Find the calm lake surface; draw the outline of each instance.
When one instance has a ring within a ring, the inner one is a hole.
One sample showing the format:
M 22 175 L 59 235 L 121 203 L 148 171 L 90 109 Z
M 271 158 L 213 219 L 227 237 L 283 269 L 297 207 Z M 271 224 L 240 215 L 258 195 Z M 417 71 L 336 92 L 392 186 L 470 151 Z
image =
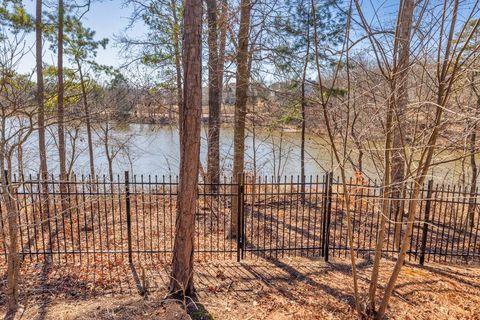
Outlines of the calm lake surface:
M 116 125 L 112 132 L 113 139 L 112 144 L 115 151 L 120 144 L 126 146 L 115 158 L 113 168 L 115 174 L 122 174 L 127 169 L 137 175 L 174 175 L 178 174 L 179 152 L 179 142 L 178 129 L 174 127 L 144 124 L 123 124 Z M 300 175 L 300 132 L 290 132 L 260 128 L 255 129 L 255 139 L 251 128 L 247 131 L 245 156 L 246 170 L 252 173 L 256 169 L 257 175 L 269 176 Z M 316 135 L 307 135 L 306 142 L 306 175 L 321 175 L 328 170 L 333 170 L 339 175 L 338 167 L 332 157 L 327 141 L 327 137 Z M 66 144 L 70 146 L 67 155 L 68 160 L 74 159 L 73 166 L 74 172 L 78 174 L 88 174 L 89 169 L 86 134 L 84 129 L 81 129 L 75 142 L 76 148 L 74 154 L 71 141 Z M 233 157 L 233 127 L 225 125 L 221 130 L 220 146 L 221 150 L 221 165 L 224 175 L 230 176 Z M 24 148 L 24 171 L 28 173 L 38 173 L 38 141 L 35 133 L 29 139 Z M 99 127 L 95 129 L 94 139 L 95 151 L 95 167 L 99 175 L 108 174 L 108 165 Z M 58 154 L 56 145 L 55 128 L 50 128 L 47 139 L 48 146 L 49 172 L 58 172 Z M 458 176 L 461 163 L 457 161 L 434 171 L 437 180 Z M 381 162 L 376 163 L 367 155 L 364 159 L 364 170 L 370 178 L 377 178 L 381 173 Z M 207 157 L 207 126 L 202 126 L 201 155 L 202 166 L 206 169 Z M 351 158 L 356 160 L 355 148 L 351 148 Z

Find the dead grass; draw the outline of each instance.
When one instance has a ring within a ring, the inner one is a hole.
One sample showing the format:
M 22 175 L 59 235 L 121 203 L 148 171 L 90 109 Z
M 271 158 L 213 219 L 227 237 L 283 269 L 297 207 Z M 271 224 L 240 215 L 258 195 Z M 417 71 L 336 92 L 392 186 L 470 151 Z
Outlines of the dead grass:
M 327 264 L 320 260 L 301 258 L 288 258 L 280 260 L 266 260 L 258 258 L 237 263 L 231 261 L 197 262 L 195 278 L 199 301 L 209 313 L 193 312 L 194 319 L 355 319 L 352 296 L 352 286 L 348 261 L 337 259 Z M 99 273 L 95 276 L 94 269 L 80 269 L 72 267 L 53 265 L 46 269 L 39 265 L 30 265 L 23 269 L 22 293 L 21 302 L 24 308 L 18 315 L 18 319 L 182 319 L 182 311 L 162 302 L 168 280 L 168 266 L 153 262 L 132 268 L 127 266 L 117 271 L 122 277 L 99 280 Z M 441 265 L 432 263 L 424 267 L 408 263 L 403 270 L 392 300 L 388 314 L 391 319 L 480 319 L 480 266 Z M 369 261 L 363 260 L 359 262 L 361 292 L 365 292 L 368 285 L 367 279 L 371 265 Z M 392 261 L 384 261 L 380 283 L 384 284 L 393 265 Z M 139 295 L 138 286 L 147 288 L 149 293 L 146 298 Z M 137 272 L 137 280 L 131 272 Z

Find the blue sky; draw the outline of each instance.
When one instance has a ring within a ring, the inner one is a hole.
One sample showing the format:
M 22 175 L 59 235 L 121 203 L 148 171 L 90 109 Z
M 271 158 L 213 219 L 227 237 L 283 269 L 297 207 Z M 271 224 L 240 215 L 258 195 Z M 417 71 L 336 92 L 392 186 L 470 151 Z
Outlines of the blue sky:
M 123 5 L 123 0 L 92 0 L 91 7 L 88 13 L 86 13 L 83 19 L 83 23 L 87 26 L 96 31 L 96 39 L 109 38 L 110 41 L 106 50 L 99 50 L 97 58 L 98 63 L 117 67 L 123 62 L 119 52 L 119 48 L 115 46 L 114 36 L 120 34 L 125 28 L 128 23 L 132 8 Z M 396 17 L 396 12 L 398 8 L 398 0 L 361 0 L 360 3 L 367 20 L 375 25 L 379 23 L 382 19 L 382 23 L 393 24 Z M 34 68 L 35 63 L 34 50 L 34 34 L 33 32 L 27 36 L 28 45 L 32 46 L 32 51 L 24 60 L 19 72 L 31 72 Z M 56 55 L 49 51 L 49 46 L 45 46 L 44 62 L 48 64 L 56 64 Z M 132 30 L 128 30 L 129 36 L 135 38 L 135 36 L 141 37 L 144 32 L 144 26 L 140 23 Z M 35 15 L 35 0 L 25 0 L 25 4 L 28 12 L 33 16 Z M 56 10 L 56 0 L 44 1 L 52 3 L 53 8 L 48 8 L 44 5 L 46 11 Z M 465 0 L 460 2 L 462 3 L 462 8 L 470 6 L 473 0 Z M 86 0 L 76 0 L 80 3 L 86 2 Z M 376 9 L 378 16 L 373 15 Z M 437 3 L 438 1 L 433 0 L 432 3 Z M 344 3 L 348 3 L 348 0 L 344 0 Z
M 119 66 L 122 61 L 119 55 L 119 50 L 115 45 L 113 37 L 123 31 L 125 27 L 128 23 L 128 19 L 133 8 L 123 6 L 122 1 L 116 0 L 107 0 L 97 1 L 93 0 L 89 12 L 85 14 L 83 21 L 84 25 L 96 31 L 96 39 L 109 38 L 110 42 L 105 50 L 99 50 L 97 60 L 101 64 L 113 66 Z M 33 69 L 35 63 L 34 56 L 34 51 L 25 59 L 21 72 L 27 72 Z M 49 50 L 48 46 L 44 46 L 45 53 L 44 62 L 50 64 L 56 64 L 56 56 Z M 25 5 L 27 10 L 33 17 L 35 14 L 35 6 L 36 2 L 33 0 L 26 0 Z M 129 32 L 130 36 L 138 35 L 142 34 L 141 26 L 138 26 Z M 34 43 L 34 33 L 27 36 L 27 41 L 33 45 Z M 54 10 L 57 8 L 46 8 L 44 4 L 44 11 Z
M 96 39 L 109 38 L 110 42 L 105 50 L 99 50 L 97 58 L 97 62 L 101 64 L 113 66 L 118 66 L 122 63 L 122 59 L 119 53 L 119 48 L 115 46 L 114 36 L 122 32 L 125 28 L 129 21 L 129 18 L 132 12 L 132 7 L 125 6 L 123 0 L 92 0 L 90 10 L 84 16 L 83 21 L 84 25 L 96 31 Z M 20 72 L 29 72 L 34 68 L 35 62 L 34 51 L 26 57 L 24 64 L 23 63 Z M 44 62 L 50 64 L 56 64 L 56 55 L 49 50 L 48 46 L 45 46 L 45 51 Z M 133 30 L 128 30 L 129 37 L 141 36 L 143 32 L 143 25 L 138 23 Z M 36 0 L 26 0 L 24 3 L 28 12 L 34 17 Z M 387 7 L 392 11 L 392 6 L 396 7 L 397 0 L 390 0 L 385 2 L 381 1 L 374 1 L 383 7 Z M 365 0 L 361 7 L 365 6 L 365 12 L 367 16 L 372 12 L 371 7 L 371 1 Z M 53 7 L 48 9 L 44 3 L 44 11 L 49 11 L 56 10 L 56 1 L 43 1 L 50 2 Z M 28 43 L 34 46 L 34 34 L 33 32 L 27 36 Z M 80 4 L 86 2 L 86 0 L 77 0 Z

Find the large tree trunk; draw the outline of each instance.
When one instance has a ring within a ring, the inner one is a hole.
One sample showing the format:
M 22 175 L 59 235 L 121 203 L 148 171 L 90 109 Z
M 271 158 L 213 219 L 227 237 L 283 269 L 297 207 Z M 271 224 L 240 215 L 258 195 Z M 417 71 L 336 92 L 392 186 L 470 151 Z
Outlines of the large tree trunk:
M 398 48 L 398 54 L 397 65 L 394 69 L 394 79 L 396 86 L 394 94 L 396 95 L 395 102 L 395 118 L 393 130 L 393 135 L 391 173 L 392 193 L 391 197 L 394 201 L 391 209 L 396 222 L 395 227 L 395 240 L 396 248 L 400 248 L 401 224 L 404 208 L 404 201 L 400 200 L 402 197 L 405 185 L 405 157 L 403 151 L 404 150 L 405 128 L 402 127 L 403 117 L 408 104 L 408 79 L 410 51 L 410 42 L 415 4 L 413 0 L 404 0 L 400 13 L 397 36 Z
M 240 23 L 238 39 L 237 66 L 236 79 L 235 123 L 234 132 L 234 149 L 233 178 L 235 183 L 238 182 L 239 177 L 243 174 L 244 168 L 245 131 L 247 104 L 247 96 L 249 80 L 249 76 L 248 57 L 250 20 L 251 0 L 241 0 L 240 19 Z M 230 227 L 230 237 L 233 238 L 237 237 L 238 215 L 238 205 L 235 199 L 232 202 L 232 207 Z M 237 193 L 236 187 L 232 193 Z
M 42 220 L 45 221 L 49 214 L 48 185 L 47 181 L 48 179 L 48 172 L 46 151 L 45 122 L 44 90 L 43 67 L 43 40 L 42 35 L 43 31 L 42 18 L 42 0 L 37 0 L 36 5 L 36 18 L 35 22 L 36 34 L 36 66 L 37 88 L 36 96 L 38 111 L 38 139 L 39 147 L 40 169 L 40 178 L 42 182 Z
M 201 113 L 201 42 L 202 20 L 202 0 L 186 0 L 184 12 L 183 60 L 184 66 L 184 99 L 180 122 L 180 160 L 179 183 L 176 224 L 176 231 L 173 254 L 173 270 L 169 289 L 171 294 L 177 297 L 190 296 L 194 295 L 193 268 L 194 239 L 195 231 L 195 217 L 199 166 Z
M 210 185 L 210 190 L 214 192 L 218 191 L 218 185 L 220 177 L 220 152 L 219 148 L 220 128 L 220 105 L 219 70 L 219 64 L 217 42 L 218 44 L 217 25 L 217 5 L 216 0 L 207 0 L 208 36 L 209 59 L 208 64 L 209 88 L 209 110 L 208 133 L 208 154 L 207 181 Z
M 64 17 L 64 0 L 58 0 L 58 54 L 57 71 L 58 81 L 57 104 L 58 139 L 58 140 L 60 175 L 60 190 L 62 194 L 61 197 L 62 213 L 65 213 L 68 207 L 66 199 L 67 187 L 66 183 L 68 179 L 67 175 L 66 164 L 65 130 L 64 125 L 64 86 L 63 63 Z

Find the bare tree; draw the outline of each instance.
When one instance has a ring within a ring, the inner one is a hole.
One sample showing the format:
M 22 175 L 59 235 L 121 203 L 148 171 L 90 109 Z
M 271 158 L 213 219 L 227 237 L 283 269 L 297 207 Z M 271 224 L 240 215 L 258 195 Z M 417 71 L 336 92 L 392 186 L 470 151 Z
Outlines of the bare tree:
M 471 61 L 471 55 L 464 52 L 477 25 L 467 31 L 466 24 L 458 22 L 459 10 L 459 1 L 446 1 L 433 11 L 429 2 L 416 3 L 408 0 L 400 0 L 394 32 L 384 28 L 376 28 L 366 18 L 358 1 L 354 0 L 359 19 L 355 21 L 366 34 L 354 43 L 367 39 L 376 65 L 374 72 L 382 77 L 369 79 L 377 89 L 372 90 L 373 103 L 383 107 L 376 107 L 385 117 L 381 123 L 385 134 L 384 148 L 375 148 L 384 152 L 382 195 L 383 199 L 380 212 L 380 223 L 369 289 L 368 313 L 376 318 L 380 319 L 384 317 L 388 303 L 403 264 L 411 240 L 414 221 L 422 186 L 426 179 L 430 169 L 434 166 L 433 159 L 445 126 L 444 114 L 450 103 L 452 92 L 460 76 L 460 70 Z M 389 279 L 379 308 L 375 311 L 375 301 L 380 269 L 380 261 L 385 238 L 386 224 L 392 216 L 395 224 L 395 245 L 400 251 L 393 271 Z M 478 2 L 465 10 L 468 22 L 478 10 Z M 403 235 L 400 239 L 403 208 L 408 208 L 406 220 L 403 224 L 405 228 Z M 467 40 L 461 43 L 454 40 L 454 35 L 458 30 Z M 406 186 L 407 178 L 412 182 L 408 200 L 406 200 Z M 409 104 L 409 91 L 419 101 Z M 409 90 L 408 81 L 416 81 L 415 90 Z M 383 90 L 383 95 L 380 99 L 376 95 Z M 426 19 L 425 14 L 430 14 L 432 19 Z M 417 7 L 418 15 L 413 19 Z
M 410 0 L 401 1 L 398 11 L 397 24 L 393 49 L 393 66 L 382 64 L 388 60 L 381 48 L 379 42 L 371 35 L 371 31 L 357 0 L 355 4 L 364 28 L 368 34 L 371 44 L 378 56 L 383 54 L 382 59 L 378 58 L 378 64 L 388 84 L 390 92 L 387 101 L 387 112 L 385 124 L 384 172 L 383 181 L 383 199 L 379 233 L 377 240 L 371 281 L 369 291 L 370 309 L 375 311 L 375 297 L 378 280 L 381 256 L 384 242 L 385 230 L 390 208 L 390 198 L 393 194 L 398 200 L 402 194 L 405 174 L 405 158 L 402 152 L 402 139 L 401 116 L 405 111 L 408 102 L 407 79 L 409 65 L 410 47 L 410 41 L 414 8 L 414 1 Z M 394 214 L 401 214 L 401 201 L 397 200 Z M 396 234 L 400 235 L 400 225 L 396 225 Z
M 475 97 L 475 105 L 474 118 L 469 120 L 468 131 L 468 137 L 470 157 L 470 165 L 471 169 L 469 201 L 468 208 L 468 220 L 467 225 L 471 228 L 473 228 L 475 224 L 475 199 L 477 190 L 478 166 L 476 160 L 477 149 L 476 146 L 477 138 L 478 120 L 477 120 L 480 115 L 480 93 L 476 85 L 476 80 L 477 72 L 476 70 L 472 72 L 471 81 L 471 87 Z
M 0 47 L 0 163 L 1 197 L 5 207 L 7 230 L 6 238 L 7 250 L 6 299 L 7 312 L 6 319 L 13 319 L 18 305 L 19 292 L 18 287 L 20 262 L 19 247 L 19 213 L 22 207 L 18 202 L 16 191 L 17 186 L 11 183 L 14 154 L 25 142 L 33 131 L 33 122 L 34 108 L 32 107 L 34 91 L 29 75 L 19 75 L 16 71 L 27 51 L 25 47 L 25 35 L 16 33 L 9 38 L 2 31 L 0 37 L 3 41 Z
M 467 66 L 465 72 L 465 78 L 469 92 L 466 103 L 468 107 L 466 112 L 474 114 L 466 117 L 466 124 L 465 128 L 466 134 L 466 138 L 468 146 L 465 148 L 470 161 L 470 184 L 469 197 L 468 212 L 466 224 L 467 228 L 473 228 L 475 224 L 475 219 L 476 203 L 475 199 L 477 190 L 478 166 L 476 159 L 477 149 L 477 142 L 478 120 L 480 113 L 480 96 L 478 70 L 478 61 L 479 57 L 478 53 L 471 52 L 471 50 L 475 50 L 476 46 L 479 42 L 480 35 L 478 32 L 472 36 L 472 44 L 469 45 L 466 50 L 468 54 L 473 54 L 473 58 L 475 62 Z M 476 20 L 472 20 L 468 22 L 467 31 L 469 31 L 474 25 L 475 27 Z M 456 41 L 463 42 L 465 39 L 457 37 Z M 472 102 L 474 103 L 474 107 L 469 107 Z
M 115 134 L 115 129 L 116 127 L 114 115 L 115 115 L 114 109 L 119 108 L 117 105 L 124 104 L 130 104 L 134 103 L 128 97 L 127 89 L 121 82 L 115 84 L 113 80 L 109 87 L 101 89 L 100 95 L 97 95 L 95 100 L 97 103 L 97 114 L 100 114 L 102 121 L 98 123 L 97 128 L 95 131 L 98 138 L 102 144 L 107 162 L 108 168 L 108 174 L 110 181 L 114 181 L 114 174 L 113 165 L 115 160 L 120 155 L 127 157 L 131 157 L 130 150 L 130 142 L 133 138 L 133 134 L 122 136 Z
M 410 46 L 413 24 L 413 18 L 415 7 L 415 1 L 411 0 L 405 0 L 401 2 L 402 7 L 399 8 L 399 13 L 394 50 L 394 66 L 392 72 L 396 96 L 394 99 L 393 131 L 391 169 L 391 178 L 392 190 L 391 197 L 395 202 L 392 208 L 395 221 L 400 222 L 404 209 L 402 205 L 404 202 L 400 200 L 395 200 L 403 198 L 405 187 L 405 164 L 406 160 L 403 151 L 403 140 L 406 139 L 405 128 L 401 128 L 401 124 L 405 123 L 404 119 L 408 104 L 408 77 L 410 65 Z M 399 249 L 401 228 L 399 223 L 397 223 L 395 233 L 396 245 Z
M 465 50 L 469 45 L 473 35 L 477 32 L 479 24 L 478 20 L 472 28 L 467 33 L 466 24 L 458 21 L 460 1 L 454 0 L 450 3 L 445 2 L 441 8 L 440 29 L 436 35 L 438 40 L 436 59 L 436 67 L 433 75 L 436 79 L 433 89 L 434 97 L 433 101 L 426 101 L 424 105 L 433 107 L 435 114 L 428 134 L 428 138 L 425 145 L 420 150 L 420 157 L 415 168 L 411 174 L 413 181 L 413 188 L 410 196 L 405 234 L 402 239 L 400 251 L 393 271 L 387 283 L 382 301 L 378 311 L 375 316 L 380 319 L 384 317 L 390 298 L 394 289 L 401 270 L 403 266 L 412 235 L 416 209 L 418 205 L 418 200 L 421 188 L 426 178 L 431 165 L 438 138 L 442 129 L 442 120 L 446 107 L 449 102 L 453 87 L 457 81 L 462 66 L 469 63 L 468 55 L 465 55 Z M 460 34 L 466 33 L 466 41 L 459 45 L 454 42 L 455 30 L 461 30 Z M 466 13 L 471 18 L 478 10 L 478 6 L 474 5 L 471 10 Z

